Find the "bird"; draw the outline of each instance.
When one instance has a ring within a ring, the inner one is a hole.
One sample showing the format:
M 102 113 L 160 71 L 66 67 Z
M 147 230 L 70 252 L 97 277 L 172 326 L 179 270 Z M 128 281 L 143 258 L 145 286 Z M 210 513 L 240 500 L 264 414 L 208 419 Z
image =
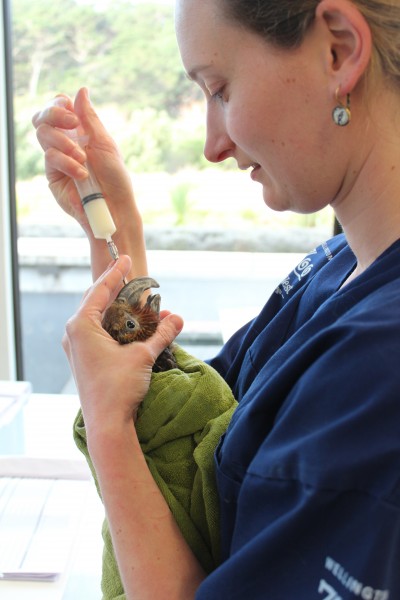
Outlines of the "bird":
M 102 325 L 112 338 L 118 341 L 121 345 L 138 341 L 144 341 L 154 334 L 160 321 L 160 312 L 161 298 L 160 294 L 150 294 L 143 304 L 140 299 L 146 290 L 160 287 L 157 281 L 150 277 L 139 277 L 131 280 L 121 289 L 117 297 L 106 310 L 103 316 Z M 153 372 L 163 372 L 177 367 L 171 345 L 169 346 L 158 357 L 153 367 Z

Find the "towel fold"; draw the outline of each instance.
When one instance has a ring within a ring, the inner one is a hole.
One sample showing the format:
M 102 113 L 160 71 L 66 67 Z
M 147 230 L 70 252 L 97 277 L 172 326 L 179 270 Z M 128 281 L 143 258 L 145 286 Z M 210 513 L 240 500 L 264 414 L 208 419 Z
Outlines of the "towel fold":
M 149 390 L 139 409 L 136 427 L 138 438 L 149 468 L 173 515 L 188 544 L 205 570 L 210 573 L 219 563 L 219 505 L 214 468 L 214 453 L 220 438 L 225 431 L 237 404 L 228 385 L 212 367 L 190 355 L 175 344 L 174 351 L 179 369 L 153 374 Z M 114 554 L 108 524 L 105 519 L 102 530 L 104 542 L 102 584 L 103 600 L 121 600 L 125 597 Z M 74 437 L 76 444 L 86 457 L 97 485 L 96 474 L 87 449 L 86 435 L 82 412 L 78 412 L 74 425 Z

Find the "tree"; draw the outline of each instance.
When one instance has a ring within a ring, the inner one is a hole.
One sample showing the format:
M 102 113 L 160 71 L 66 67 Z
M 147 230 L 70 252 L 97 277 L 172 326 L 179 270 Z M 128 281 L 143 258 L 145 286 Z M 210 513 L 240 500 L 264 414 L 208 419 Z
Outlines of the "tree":
M 184 75 L 175 36 L 172 6 L 161 5 L 156 2 L 135 3 L 130 0 L 114 0 L 104 6 L 93 0 L 13 0 L 13 34 L 14 90 L 16 113 L 16 137 L 18 177 L 26 178 L 40 173 L 42 162 L 39 158 L 36 144 L 27 133 L 31 130 L 30 118 L 33 102 L 40 105 L 54 94 L 63 91 L 73 96 L 82 85 L 87 86 L 96 107 L 117 107 L 124 120 L 123 147 L 129 166 L 140 169 L 174 170 L 191 161 L 191 156 L 196 161 L 199 144 L 198 135 L 189 134 L 175 140 L 179 127 L 174 127 L 174 120 L 178 118 L 183 105 L 192 104 L 201 94 Z
M 79 66 L 89 60 L 96 53 L 106 36 L 99 37 L 103 18 L 88 7 L 78 6 L 74 0 L 35 0 L 13 0 L 13 43 L 14 89 L 15 95 L 28 95 L 32 100 L 41 91 L 55 90 L 70 77 L 72 73 L 76 73 Z
M 166 111 L 176 116 L 182 103 L 193 95 L 194 89 L 184 76 L 178 52 L 174 31 L 172 7 L 150 2 L 136 5 L 126 0 L 116 0 L 103 10 L 96 9 L 96 4 L 84 4 L 72 0 L 13 0 L 13 46 L 15 94 L 33 99 L 38 95 L 62 90 L 72 94 L 82 85 L 88 85 L 95 103 L 116 103 L 125 111 L 149 108 Z

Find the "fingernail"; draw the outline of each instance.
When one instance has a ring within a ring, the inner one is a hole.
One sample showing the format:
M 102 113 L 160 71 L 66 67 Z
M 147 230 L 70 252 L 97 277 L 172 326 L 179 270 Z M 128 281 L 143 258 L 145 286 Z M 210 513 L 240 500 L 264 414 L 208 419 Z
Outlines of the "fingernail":
M 84 86 L 83 91 L 87 100 L 90 104 L 92 104 L 91 101 L 89 90 L 89 89 L 85 87 Z
M 55 97 L 52 103 L 57 106 L 62 107 L 66 107 L 68 104 L 68 99 L 63 96 L 58 96 L 56 97 Z
M 178 333 L 182 330 L 183 326 L 183 324 L 182 319 L 178 316 L 173 314 L 169 316 L 169 318 L 171 322 L 174 326 L 176 330 Z

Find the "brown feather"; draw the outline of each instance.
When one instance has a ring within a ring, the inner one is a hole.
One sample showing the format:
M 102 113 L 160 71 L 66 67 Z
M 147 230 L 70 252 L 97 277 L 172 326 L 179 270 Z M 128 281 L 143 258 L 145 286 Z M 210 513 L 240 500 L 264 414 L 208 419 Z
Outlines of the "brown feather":
M 157 328 L 159 321 L 159 314 L 152 309 L 150 301 L 156 296 L 149 296 L 146 303 L 142 305 L 138 302 L 130 303 L 121 293 L 104 313 L 102 324 L 104 329 L 117 341 L 121 344 L 131 343 L 137 341 L 144 341 L 153 335 Z M 160 355 L 157 359 L 153 369 L 154 372 L 158 372 L 176 368 L 176 363 L 171 348 L 167 347 Z

